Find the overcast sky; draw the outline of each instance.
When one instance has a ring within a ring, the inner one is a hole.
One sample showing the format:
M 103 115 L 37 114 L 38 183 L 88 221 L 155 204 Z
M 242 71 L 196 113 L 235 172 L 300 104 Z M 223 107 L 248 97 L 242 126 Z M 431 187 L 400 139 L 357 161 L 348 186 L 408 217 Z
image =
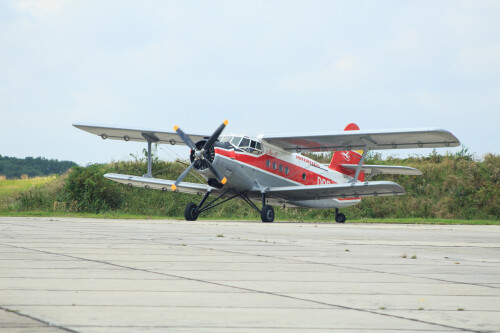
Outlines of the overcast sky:
M 101 139 L 72 127 L 71 123 L 87 123 L 171 131 L 176 123 L 187 132 L 210 133 L 226 118 L 230 121 L 225 133 L 270 134 L 340 131 L 350 122 L 356 122 L 362 130 L 431 127 L 446 128 L 479 157 L 489 152 L 499 154 L 500 92 L 500 1 L 275 1 L 95 1 L 27 0 L 0 2 L 0 154 L 15 157 L 38 156 L 75 161 L 80 164 L 126 159 L 146 145 Z M 187 159 L 187 150 L 171 152 L 168 148 L 159 155 L 166 159 L 178 153 Z

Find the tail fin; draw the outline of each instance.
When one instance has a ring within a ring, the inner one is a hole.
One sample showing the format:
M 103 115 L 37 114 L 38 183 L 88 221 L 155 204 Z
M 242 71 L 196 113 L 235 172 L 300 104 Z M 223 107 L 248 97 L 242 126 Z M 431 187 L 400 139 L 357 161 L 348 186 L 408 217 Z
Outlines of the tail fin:
M 357 165 L 361 158 L 363 151 L 337 151 L 333 153 L 332 159 L 329 168 L 333 170 L 349 176 L 354 177 L 356 171 L 343 168 L 340 164 L 352 164 Z M 354 123 L 350 123 L 345 127 L 344 131 L 359 130 L 359 127 Z M 360 172 L 358 179 L 360 181 L 364 181 L 364 172 Z

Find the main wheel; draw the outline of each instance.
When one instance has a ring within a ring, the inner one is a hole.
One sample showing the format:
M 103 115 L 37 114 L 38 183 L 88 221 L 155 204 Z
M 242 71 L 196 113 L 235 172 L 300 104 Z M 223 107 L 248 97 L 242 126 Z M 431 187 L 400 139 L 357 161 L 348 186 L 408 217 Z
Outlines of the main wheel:
M 189 221 L 193 221 L 197 220 L 198 216 L 198 209 L 196 204 L 192 203 L 188 203 L 188 204 L 185 209 L 184 214 L 186 220 Z
M 262 222 L 273 222 L 274 220 L 274 210 L 272 206 L 268 205 L 264 205 L 261 211 L 261 218 Z
M 345 223 L 346 219 L 346 216 L 342 213 L 338 213 L 340 214 L 336 214 L 335 219 L 336 222 L 339 223 Z

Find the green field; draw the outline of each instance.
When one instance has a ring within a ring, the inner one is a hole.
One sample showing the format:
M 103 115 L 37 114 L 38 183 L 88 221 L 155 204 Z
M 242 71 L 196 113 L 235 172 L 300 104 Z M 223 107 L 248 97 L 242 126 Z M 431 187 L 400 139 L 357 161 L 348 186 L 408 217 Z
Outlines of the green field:
M 14 179 L 0 180 L 0 211 L 6 211 L 10 205 L 14 203 L 18 195 L 33 189 L 43 187 L 48 185 L 56 180 L 57 176 L 48 176 L 46 177 L 38 177 L 27 179 Z
M 385 176 L 374 180 L 390 180 L 401 184 L 407 191 L 407 195 L 399 197 L 366 198 L 358 205 L 342 209 L 350 223 L 421 223 L 444 224 L 500 224 L 500 156 L 490 154 L 478 161 L 463 152 L 459 154 L 442 156 L 434 154 L 403 159 L 389 158 L 384 160 L 375 154 L 366 164 L 386 164 L 411 166 L 424 171 L 424 176 Z M 139 160 L 134 162 L 120 162 L 104 165 L 94 165 L 86 167 L 75 167 L 68 175 L 20 180 L 0 180 L 0 215 L 19 216 L 75 216 L 117 218 L 166 218 L 183 219 L 184 208 L 188 202 L 199 202 L 200 196 L 127 187 L 108 180 L 101 176 L 107 172 L 142 175 L 146 168 L 144 161 Z M 201 219 L 260 220 L 260 216 L 241 200 L 233 200 L 199 216 Z M 296 222 L 333 222 L 334 210 L 299 209 L 276 207 L 276 220 Z M 184 169 L 183 165 L 173 162 L 162 162 L 155 159 L 153 168 L 158 178 L 175 179 Z M 197 182 L 196 174 L 191 173 L 185 181 Z

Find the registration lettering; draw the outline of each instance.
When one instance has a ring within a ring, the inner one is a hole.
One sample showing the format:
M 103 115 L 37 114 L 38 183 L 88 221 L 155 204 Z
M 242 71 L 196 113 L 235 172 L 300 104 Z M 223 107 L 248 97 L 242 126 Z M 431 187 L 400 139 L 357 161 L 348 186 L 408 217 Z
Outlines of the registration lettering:
M 330 180 L 319 177 L 317 179 L 317 184 L 320 185 L 332 184 Z

